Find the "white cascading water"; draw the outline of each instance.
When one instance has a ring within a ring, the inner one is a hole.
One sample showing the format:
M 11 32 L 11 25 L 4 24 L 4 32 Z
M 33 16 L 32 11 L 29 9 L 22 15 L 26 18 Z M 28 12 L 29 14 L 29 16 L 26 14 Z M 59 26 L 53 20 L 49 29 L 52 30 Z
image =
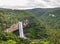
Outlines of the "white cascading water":
M 23 25 L 22 22 L 19 22 L 19 34 L 21 38 L 26 38 L 24 35 L 23 29 Z

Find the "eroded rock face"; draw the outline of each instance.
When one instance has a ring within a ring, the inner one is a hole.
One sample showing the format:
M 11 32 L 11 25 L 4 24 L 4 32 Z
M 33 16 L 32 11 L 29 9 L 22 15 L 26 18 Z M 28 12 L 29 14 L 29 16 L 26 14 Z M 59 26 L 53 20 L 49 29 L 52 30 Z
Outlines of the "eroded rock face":
M 18 30 L 18 27 L 19 23 L 17 23 L 12 25 L 11 24 L 10 28 L 7 29 L 3 32 L 12 32 Z M 29 25 L 29 21 L 27 19 L 22 21 L 23 25 L 23 28 L 27 27 Z
M 23 26 L 26 27 L 29 25 L 29 21 L 27 19 L 23 21 Z
M 17 23 L 15 24 L 14 24 L 9 28 L 4 31 L 5 32 L 12 32 L 16 30 L 18 30 L 18 23 Z

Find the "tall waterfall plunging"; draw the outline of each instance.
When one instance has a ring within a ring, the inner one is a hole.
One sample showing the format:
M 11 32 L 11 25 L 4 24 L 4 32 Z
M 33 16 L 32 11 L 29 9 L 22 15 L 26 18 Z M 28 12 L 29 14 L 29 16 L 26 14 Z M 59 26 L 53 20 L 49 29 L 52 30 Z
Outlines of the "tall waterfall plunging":
M 26 38 L 24 35 L 23 29 L 23 25 L 22 22 L 19 22 L 19 34 L 21 38 Z

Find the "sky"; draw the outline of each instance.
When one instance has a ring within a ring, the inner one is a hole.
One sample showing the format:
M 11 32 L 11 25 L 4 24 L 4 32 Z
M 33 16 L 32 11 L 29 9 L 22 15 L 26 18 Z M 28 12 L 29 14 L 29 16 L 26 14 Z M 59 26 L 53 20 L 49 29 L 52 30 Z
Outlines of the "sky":
M 39 8 L 49 8 L 60 7 L 60 0 L 0 0 L 0 8 L 4 8 L 17 9 L 26 9 Z

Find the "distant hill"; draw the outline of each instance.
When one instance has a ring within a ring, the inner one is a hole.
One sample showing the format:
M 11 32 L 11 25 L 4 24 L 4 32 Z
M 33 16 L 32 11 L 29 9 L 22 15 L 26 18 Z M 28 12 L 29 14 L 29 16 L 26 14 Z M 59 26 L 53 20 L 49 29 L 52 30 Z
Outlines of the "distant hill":
M 41 16 L 40 18 L 48 24 L 51 25 L 51 28 L 59 28 L 60 30 L 60 9 L 54 9 L 50 11 Z
M 52 9 L 50 8 L 37 8 L 35 9 L 29 10 L 37 16 L 41 16 L 42 15 L 46 12 L 50 11 Z
M 51 26 L 51 28 L 59 28 L 60 30 L 60 8 L 36 8 L 38 9 L 29 10 L 31 11 L 41 20 L 46 24 Z

